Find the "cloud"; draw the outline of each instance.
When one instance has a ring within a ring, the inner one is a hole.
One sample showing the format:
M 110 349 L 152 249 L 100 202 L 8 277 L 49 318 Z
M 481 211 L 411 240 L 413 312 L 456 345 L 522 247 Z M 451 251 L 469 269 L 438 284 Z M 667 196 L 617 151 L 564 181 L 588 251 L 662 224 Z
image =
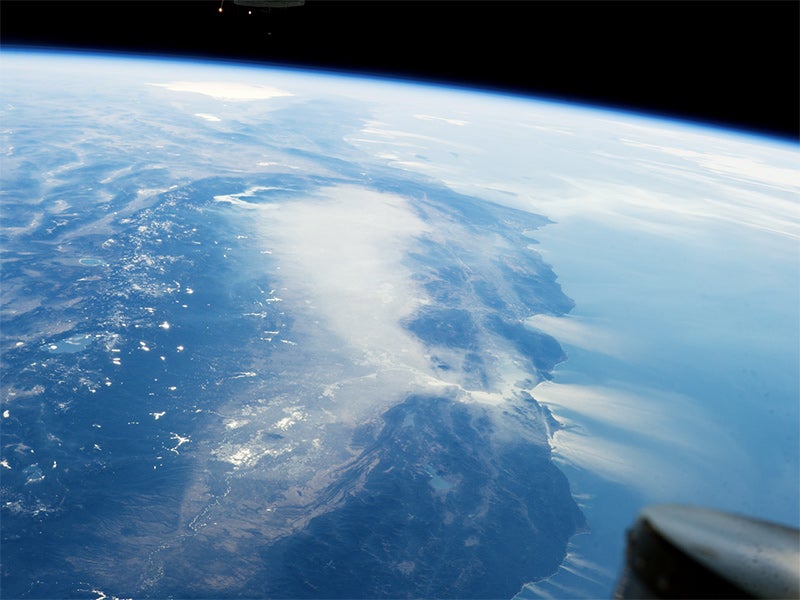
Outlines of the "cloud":
M 237 101 L 265 100 L 279 97 L 292 96 L 290 92 L 269 86 L 226 81 L 177 81 L 168 83 L 151 83 L 150 85 L 177 92 L 187 92 L 205 95 L 220 100 Z
M 546 215 L 556 221 L 577 219 L 601 222 L 623 229 L 688 242 L 703 237 L 703 233 L 715 225 L 735 226 L 779 234 L 791 241 L 800 239 L 800 205 L 796 200 L 800 187 L 795 150 L 774 145 L 760 144 L 742 137 L 650 120 L 619 120 L 601 112 L 535 105 L 538 109 L 512 125 L 501 115 L 478 107 L 467 126 L 450 128 L 446 141 L 422 134 L 412 123 L 396 121 L 392 116 L 384 116 L 385 122 L 368 122 L 355 142 L 362 142 L 365 151 L 386 151 L 396 155 L 397 167 L 430 175 L 434 174 L 455 190 L 523 210 Z M 503 133 L 504 144 L 492 146 L 491 152 L 478 141 L 490 124 Z M 563 134 L 573 131 L 592 131 L 596 144 L 582 145 Z M 439 119 L 428 113 L 413 115 L 418 119 Z M 419 160 L 418 154 L 431 160 Z
M 414 114 L 414 118 L 421 120 L 434 121 L 440 121 L 449 124 L 457 126 L 463 126 L 469 124 L 469 122 L 464 120 L 454 119 L 422 114 Z
M 655 150 L 692 161 L 700 167 L 728 177 L 744 181 L 751 181 L 778 188 L 787 188 L 800 191 L 800 178 L 796 169 L 787 167 L 782 167 L 767 163 L 748 155 L 726 154 L 718 152 L 692 150 L 685 147 L 676 147 L 646 143 L 640 141 L 623 138 L 619 141 L 631 146 Z
M 391 129 L 384 123 L 372 121 L 366 123 L 359 133 L 358 141 L 371 142 L 377 142 L 382 144 L 402 146 L 412 142 L 416 144 L 412 146 L 430 151 L 434 151 L 437 147 L 477 151 L 479 147 L 469 144 L 463 144 L 447 138 L 439 138 L 427 135 L 399 129 Z
M 210 114 L 204 113 L 196 113 L 195 116 L 196 116 L 210 122 L 220 122 L 221 120 L 220 118 Z
M 262 216 L 265 240 L 273 252 L 272 257 L 280 267 L 280 277 L 285 290 L 280 293 L 295 306 L 309 306 L 317 317 L 322 317 L 328 328 L 356 351 L 366 354 L 379 354 L 388 357 L 418 353 L 418 342 L 398 324 L 401 318 L 412 313 L 425 296 L 414 284 L 411 272 L 402 261 L 415 238 L 430 229 L 409 207 L 403 198 L 355 187 L 338 187 L 323 190 L 316 199 L 282 203 L 277 210 L 266 204 Z
M 721 490 L 744 496 L 750 493 L 744 486 L 757 471 L 752 459 L 745 454 L 732 434 L 726 431 L 693 399 L 679 394 L 625 385 L 593 386 L 542 382 L 530 392 L 536 399 L 550 408 L 565 425 L 552 438 L 554 456 L 570 465 L 587 470 L 607 480 L 624 485 L 652 501 L 666 499 L 691 501 L 697 498 L 719 497 Z M 718 465 L 736 465 L 722 473 Z
M 618 357 L 624 357 L 626 353 L 626 346 L 622 341 L 621 336 L 606 329 L 599 325 L 591 323 L 588 318 L 570 315 L 564 316 L 555 316 L 544 314 L 536 314 L 525 321 L 527 326 L 536 329 L 554 337 L 560 342 L 588 350 Z
M 252 189 L 233 197 L 216 198 L 248 209 L 248 218 L 253 219 L 269 263 L 263 266 L 285 304 L 291 310 L 293 322 L 291 336 L 297 347 L 286 348 L 288 363 L 296 364 L 300 354 L 306 353 L 316 366 L 303 385 L 308 394 L 318 393 L 330 403 L 338 421 L 356 423 L 387 408 L 409 394 L 431 386 L 434 375 L 425 345 L 402 326 L 401 321 L 428 300 L 405 261 L 417 238 L 429 231 L 430 226 L 420 219 L 404 198 L 353 186 L 320 189 L 313 197 L 278 203 L 247 202 L 258 190 Z M 311 414 L 310 421 L 330 418 Z

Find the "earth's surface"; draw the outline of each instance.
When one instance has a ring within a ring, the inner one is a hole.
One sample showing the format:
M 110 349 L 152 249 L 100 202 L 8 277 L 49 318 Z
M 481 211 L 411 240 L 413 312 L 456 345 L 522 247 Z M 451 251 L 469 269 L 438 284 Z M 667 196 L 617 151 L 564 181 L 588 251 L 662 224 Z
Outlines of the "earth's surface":
M 340 598 L 609 596 L 623 557 L 624 530 L 646 502 L 683 502 L 715 507 L 794 525 L 798 524 L 798 150 L 794 145 L 676 122 L 490 93 L 308 72 L 144 59 L 5 51 L 2 57 L 2 501 L 2 592 L 4 597 L 295 597 Z

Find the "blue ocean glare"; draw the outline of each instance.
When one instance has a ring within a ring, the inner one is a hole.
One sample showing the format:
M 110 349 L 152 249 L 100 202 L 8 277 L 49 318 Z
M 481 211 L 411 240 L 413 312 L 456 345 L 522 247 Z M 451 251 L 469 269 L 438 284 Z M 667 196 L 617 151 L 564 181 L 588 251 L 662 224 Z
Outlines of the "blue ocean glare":
M 566 293 L 577 302 L 570 316 L 601 328 L 612 339 L 615 352 L 603 352 L 562 341 L 568 359 L 554 370 L 554 382 L 581 390 L 605 389 L 609 395 L 635 395 L 653 416 L 643 430 L 628 430 L 626 416 L 609 407 L 607 421 L 585 416 L 580 402 L 552 409 L 591 437 L 599 455 L 605 439 L 628 449 L 609 458 L 637 463 L 635 477 L 644 482 L 640 488 L 627 478 L 604 477 L 572 463 L 563 465 L 575 494 L 592 496 L 582 506 L 593 531 L 587 536 L 576 536 L 572 551 L 601 569 L 594 582 L 561 572 L 552 579 L 602 596 L 610 595 L 624 558 L 624 539 L 618 533 L 631 525 L 636 513 L 647 504 L 670 502 L 706 506 L 794 526 L 800 524 L 800 491 L 793 483 L 798 473 L 798 406 L 800 374 L 799 280 L 795 241 L 731 224 L 716 225 L 686 244 L 612 224 L 605 226 L 576 217 L 536 232 L 546 259 L 552 264 Z M 666 472 L 647 456 L 662 453 L 674 438 Z M 676 398 L 686 400 L 695 410 L 688 419 Z M 543 392 L 539 398 L 547 403 L 548 395 Z M 539 591 L 555 589 L 540 584 Z

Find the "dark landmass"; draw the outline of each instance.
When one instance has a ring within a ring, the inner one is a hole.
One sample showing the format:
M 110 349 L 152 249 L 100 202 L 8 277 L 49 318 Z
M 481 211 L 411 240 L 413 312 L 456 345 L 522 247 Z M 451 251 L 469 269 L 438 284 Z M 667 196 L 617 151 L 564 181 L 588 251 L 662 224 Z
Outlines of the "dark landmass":
M 549 380 L 552 376 L 552 371 L 557 364 L 566 360 L 567 356 L 556 339 L 549 335 L 527 328 L 524 324 L 505 321 L 496 316 L 492 315 L 487 318 L 487 326 L 496 333 L 511 341 L 514 347 L 530 362 L 531 366 L 545 378 Z
M 257 555 L 243 560 L 250 566 L 258 565 L 241 587 L 227 590 L 229 594 L 262 597 L 333 598 L 509 598 L 525 583 L 552 573 L 563 559 L 568 539 L 586 523 L 572 496 L 565 476 L 553 465 L 544 432 L 552 417 L 530 398 L 526 418 L 537 435 L 512 443 L 495 441 L 492 422 L 483 406 L 455 403 L 449 398 L 414 396 L 386 412 L 380 433 L 366 432 L 365 437 L 373 439 L 355 462 L 322 497 L 348 490 L 341 506 L 310 521 L 304 529 L 271 545 L 253 548 Z M 166 576 L 175 586 L 158 588 L 161 593 L 209 597 L 215 581 L 226 577 L 226 565 L 242 565 L 243 559 L 232 555 L 229 561 L 218 555 L 200 571 L 178 572 L 182 561 Z
M 424 342 L 430 345 L 441 345 L 463 349 L 478 349 L 478 330 L 469 312 L 463 309 L 430 307 L 425 307 L 405 326 Z

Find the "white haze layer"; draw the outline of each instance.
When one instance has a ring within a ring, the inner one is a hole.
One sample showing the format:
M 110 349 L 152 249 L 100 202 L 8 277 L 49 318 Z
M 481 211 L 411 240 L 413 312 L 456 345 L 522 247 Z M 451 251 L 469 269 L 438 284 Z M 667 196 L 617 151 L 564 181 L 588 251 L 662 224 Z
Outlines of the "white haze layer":
M 411 272 L 403 263 L 403 258 L 417 237 L 430 229 L 398 196 L 378 193 L 357 187 L 338 187 L 322 190 L 317 199 L 263 205 L 259 210 L 267 248 L 280 270 L 279 276 L 282 286 L 278 293 L 292 306 L 305 306 L 305 318 L 315 321 L 300 325 L 310 333 L 327 330 L 339 340 L 343 349 L 353 354 L 356 362 L 367 363 L 383 369 L 401 366 L 425 371 L 427 365 L 422 344 L 400 326 L 400 319 L 411 314 L 425 299 L 424 294 L 412 284 Z

